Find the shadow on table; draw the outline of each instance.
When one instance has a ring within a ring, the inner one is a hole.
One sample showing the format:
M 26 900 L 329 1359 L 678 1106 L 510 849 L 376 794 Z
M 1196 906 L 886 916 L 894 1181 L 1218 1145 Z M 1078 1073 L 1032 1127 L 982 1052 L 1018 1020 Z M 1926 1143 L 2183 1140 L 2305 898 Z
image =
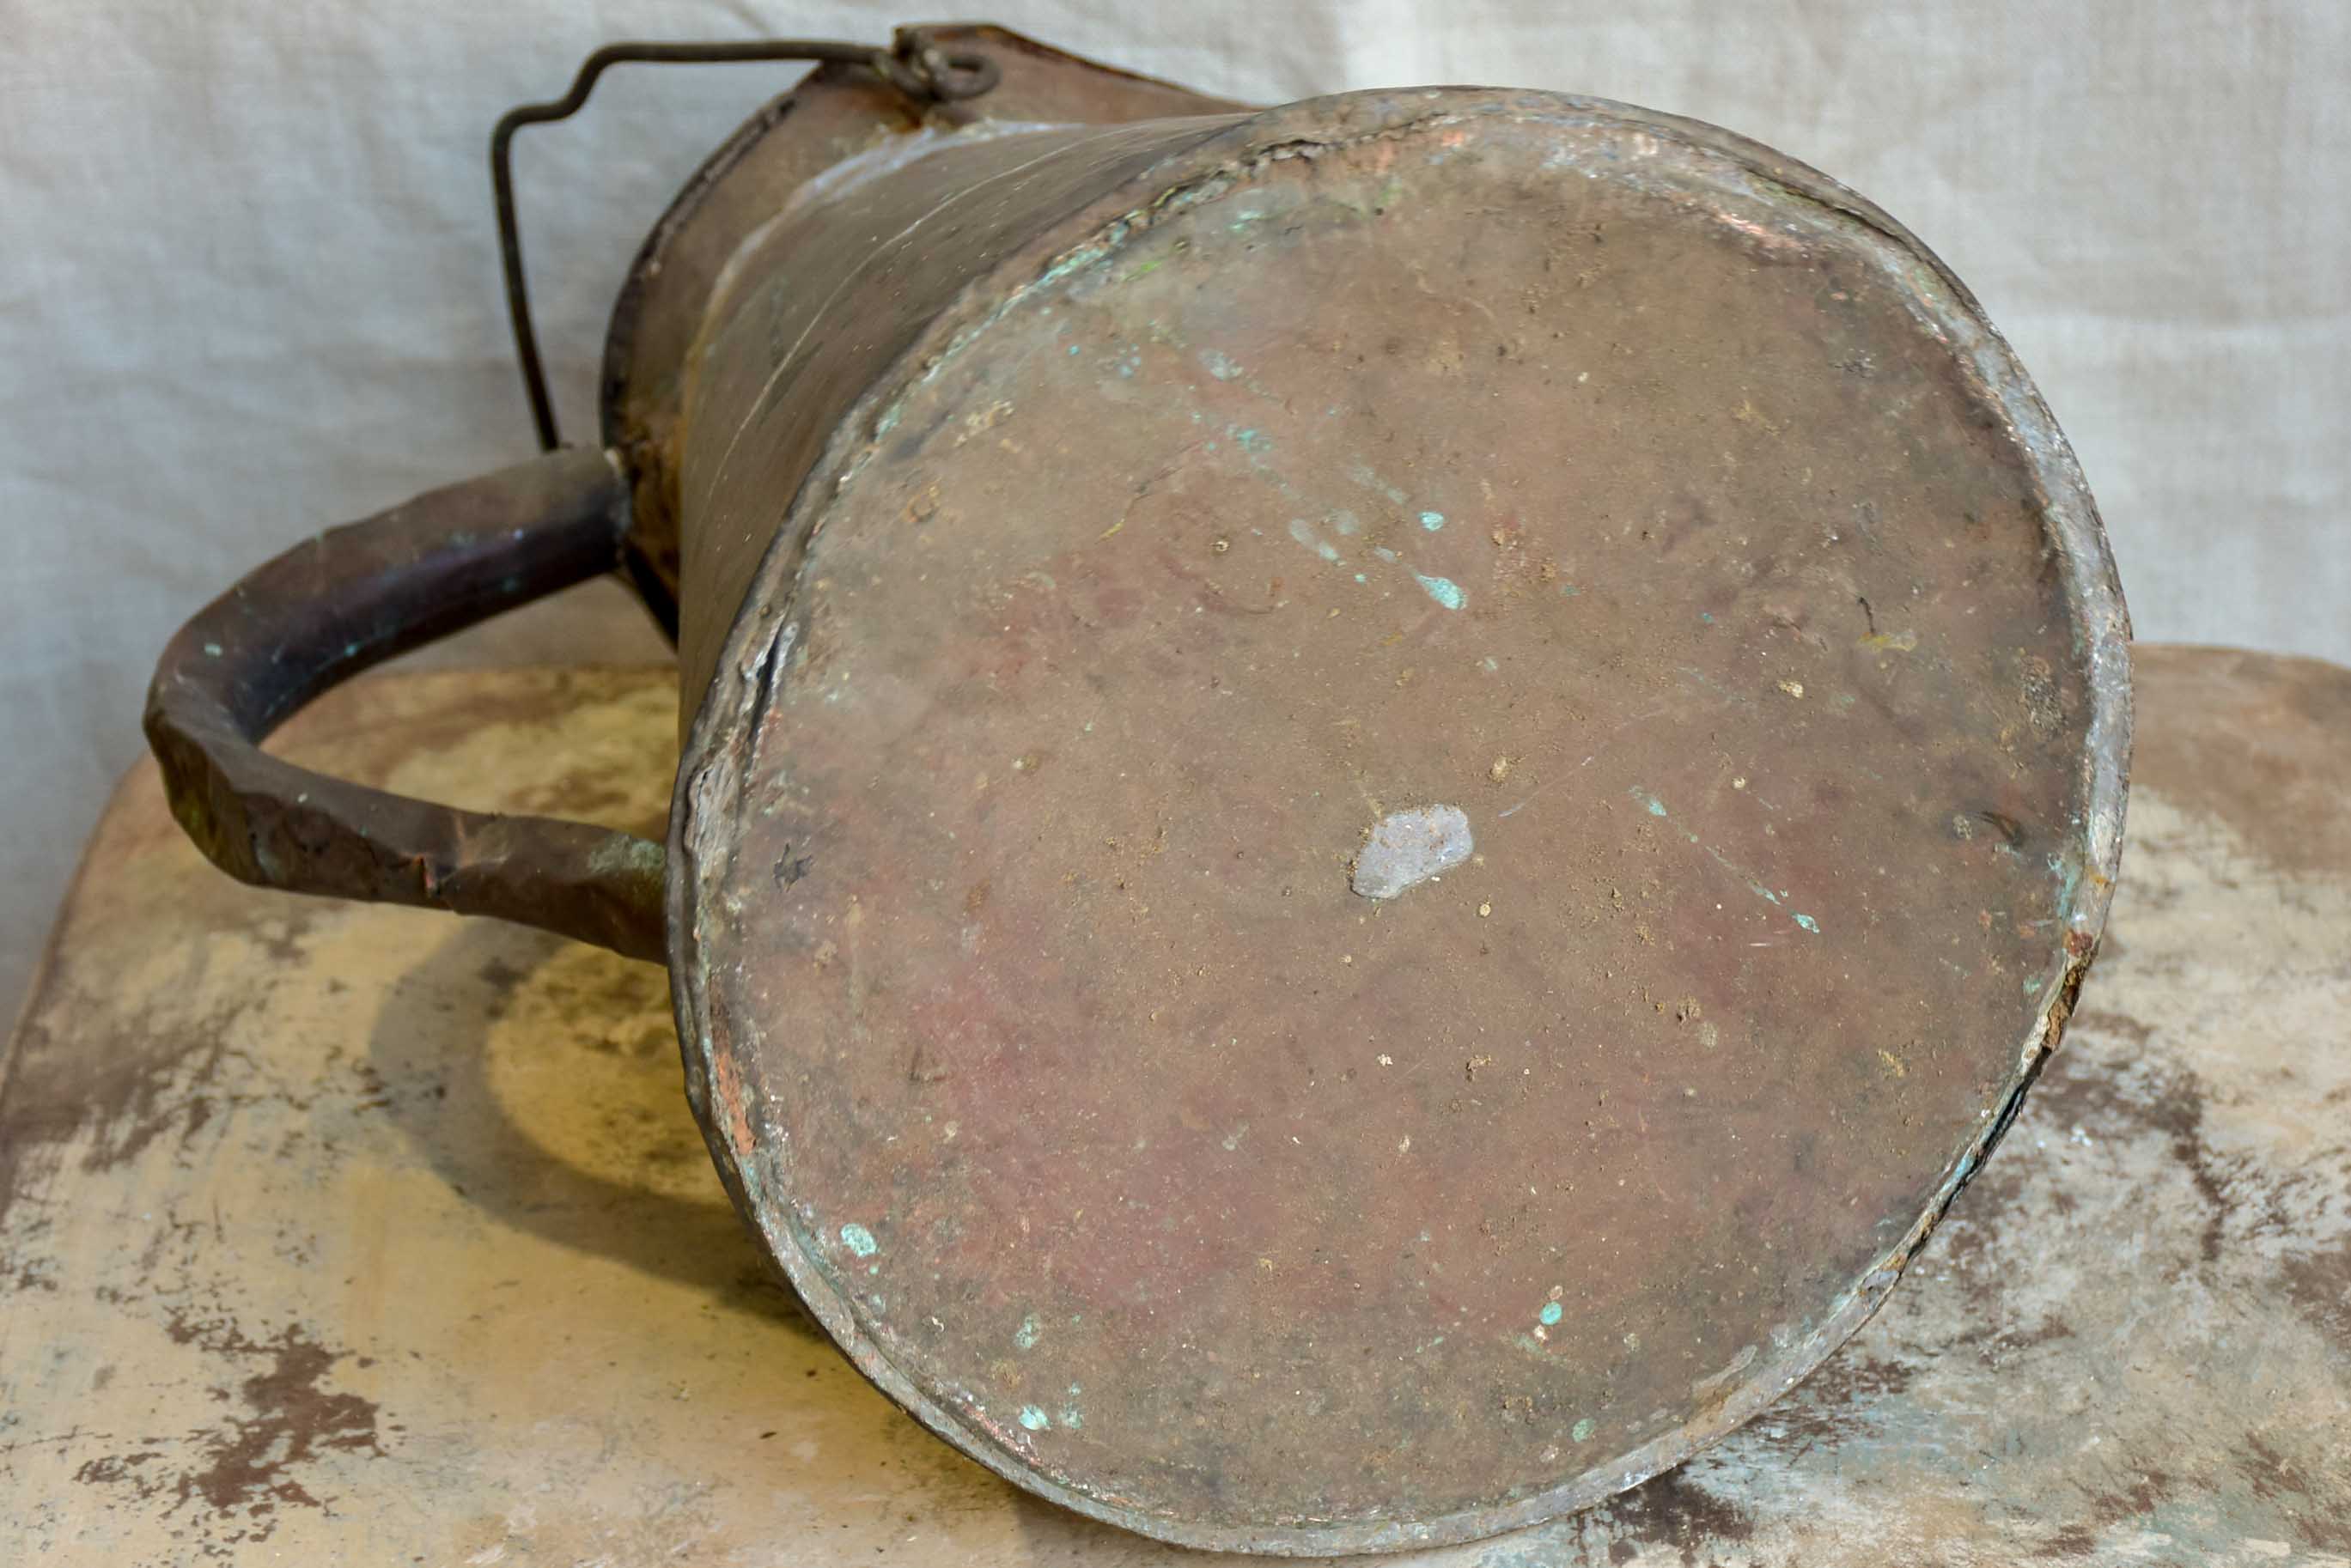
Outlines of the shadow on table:
M 705 1292 L 727 1303 L 819 1334 L 727 1202 L 687 1104 L 663 971 L 551 936 L 491 921 L 467 921 L 394 983 L 371 1036 L 369 1059 L 384 1084 L 387 1107 L 430 1168 L 482 1212 L 521 1231 Z

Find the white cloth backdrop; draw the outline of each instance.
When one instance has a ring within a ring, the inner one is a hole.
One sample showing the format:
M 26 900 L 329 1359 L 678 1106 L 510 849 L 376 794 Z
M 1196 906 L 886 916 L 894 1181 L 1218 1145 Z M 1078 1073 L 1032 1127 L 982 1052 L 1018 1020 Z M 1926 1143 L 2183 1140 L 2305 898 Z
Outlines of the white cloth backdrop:
M 531 451 L 503 318 L 482 149 L 492 119 L 511 103 L 555 95 L 590 48 L 618 37 L 885 36 L 903 5 L 810 0 L 0 0 L 0 1020 L 11 1014 L 80 845 L 111 784 L 136 755 L 142 684 L 165 634 L 239 571 L 315 529 Z M 1226 94 L 1270 102 L 1353 87 L 1453 81 L 1573 88 L 1690 114 L 1767 140 L 1859 187 L 1907 223 L 1969 279 L 2040 380 L 2100 495 L 2140 635 L 2351 657 L 2351 0 L 987 0 L 974 11 L 1077 51 Z M 617 72 L 580 121 L 524 138 L 518 164 L 544 334 L 569 430 L 588 431 L 602 317 L 642 231 L 703 153 L 792 74 L 791 67 Z M 617 590 L 598 585 L 472 635 L 439 656 L 476 659 L 659 658 L 660 646 Z

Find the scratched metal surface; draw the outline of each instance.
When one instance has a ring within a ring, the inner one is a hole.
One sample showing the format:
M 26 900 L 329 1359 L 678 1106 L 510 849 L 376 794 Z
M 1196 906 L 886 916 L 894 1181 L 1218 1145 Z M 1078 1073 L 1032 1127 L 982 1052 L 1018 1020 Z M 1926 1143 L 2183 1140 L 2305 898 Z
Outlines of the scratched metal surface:
M 884 1389 L 976 1457 L 1072 1506 L 1187 1544 L 1273 1551 L 1381 1550 L 1472 1538 L 1591 1503 L 1686 1457 L 1780 1394 L 1865 1318 L 2055 1038 L 2105 909 L 2126 744 L 2118 601 L 2087 494 L 2044 410 L 1956 283 L 1865 203 L 1720 132 L 1590 99 L 1450 88 L 1342 96 L 1252 116 L 977 143 L 868 183 L 761 244 L 1004 257 L 943 319 L 881 264 L 825 296 L 842 254 L 758 271 L 714 315 L 686 454 L 688 594 L 776 535 L 687 752 L 671 907 L 689 1072 L 726 1173 L 812 1311 Z M 1468 862 L 1382 903 L 1358 895 L 1349 865 L 1384 818 L 1441 805 L 1475 832 Z M 801 316 L 816 299 L 924 337 L 871 389 L 856 337 L 811 338 Z M 862 396 L 780 525 L 775 503 L 845 388 Z M 830 403 L 774 373 L 776 341 L 809 348 Z
M 821 66 L 754 115 L 693 177 L 652 231 L 613 310 L 603 371 L 604 444 L 627 454 L 636 487 L 632 533 L 648 552 L 674 597 L 678 591 L 677 435 L 689 352 L 717 284 L 745 236 L 765 224 L 845 160 L 875 151 L 927 125 L 935 130 L 998 124 L 1083 124 L 1217 112 L 1241 106 L 1067 54 L 1008 30 L 987 25 L 949 25 L 931 30 L 940 47 L 983 50 L 1000 68 L 998 84 L 985 95 L 914 114 L 905 99 L 862 69 Z
M 661 971 L 494 923 L 252 893 L 197 860 L 142 765 L 105 815 L 0 1078 L 0 1560 L 14 1563 L 411 1561 L 427 1563 L 1163 1565 L 1207 1563 L 1041 1503 L 937 1443 L 860 1378 L 774 1285 L 719 1189 L 684 1099 Z M 1590 1512 L 1503 1539 L 1395 1560 L 1455 1568 L 1662 1568 L 1666 1565 L 2345 1564 L 2351 1554 L 2351 670 L 2223 651 L 2142 649 L 2132 847 L 2093 992 L 2012 1131 L 1882 1311 L 1819 1373 L 1751 1425 L 1675 1472 Z M 354 777 L 482 807 L 571 813 L 639 827 L 659 819 L 675 717 L 667 671 L 373 678 L 297 722 L 288 747 Z

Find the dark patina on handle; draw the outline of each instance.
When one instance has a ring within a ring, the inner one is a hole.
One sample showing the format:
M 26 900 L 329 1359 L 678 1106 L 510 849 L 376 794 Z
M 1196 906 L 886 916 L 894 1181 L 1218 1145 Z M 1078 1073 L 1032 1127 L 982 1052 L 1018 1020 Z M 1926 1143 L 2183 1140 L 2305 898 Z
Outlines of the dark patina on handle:
M 565 450 L 414 498 L 373 516 L 328 531 L 263 565 L 194 617 L 166 647 L 149 693 L 144 723 L 176 819 L 213 862 L 245 882 L 293 891 L 433 908 L 521 922 L 653 961 L 664 956 L 663 846 L 634 835 L 570 821 L 465 812 L 327 777 L 261 751 L 258 742 L 314 696 L 371 666 L 517 605 L 616 568 L 627 520 L 629 486 L 610 455 L 599 451 Z

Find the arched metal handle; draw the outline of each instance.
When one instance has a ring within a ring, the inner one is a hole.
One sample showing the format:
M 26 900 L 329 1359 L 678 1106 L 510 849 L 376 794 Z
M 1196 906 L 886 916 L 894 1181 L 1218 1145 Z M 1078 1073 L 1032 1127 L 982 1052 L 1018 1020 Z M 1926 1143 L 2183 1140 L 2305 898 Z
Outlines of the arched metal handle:
M 259 742 L 284 720 L 329 687 L 402 652 L 616 566 L 628 512 L 629 486 L 609 453 L 569 449 L 423 495 L 364 520 L 330 530 L 263 565 L 193 618 L 163 651 L 149 696 L 144 722 L 175 818 L 212 861 L 245 882 L 287 890 L 425 907 L 510 919 L 657 962 L 664 956 L 663 846 L 631 834 L 559 819 L 475 814 L 329 778 L 260 751 Z
M 763 39 L 698 43 L 619 42 L 598 48 L 582 62 L 568 91 L 559 99 L 518 106 L 501 117 L 492 130 L 489 157 L 504 282 L 518 361 L 541 450 L 557 450 L 559 437 L 533 324 L 512 175 L 512 146 L 515 134 L 526 126 L 560 121 L 580 111 L 603 72 L 619 64 L 731 64 L 786 61 L 868 67 L 916 105 L 958 101 L 986 94 L 1000 80 L 999 67 L 984 54 L 943 50 L 932 40 L 930 28 L 899 27 L 888 47 L 829 40 Z

